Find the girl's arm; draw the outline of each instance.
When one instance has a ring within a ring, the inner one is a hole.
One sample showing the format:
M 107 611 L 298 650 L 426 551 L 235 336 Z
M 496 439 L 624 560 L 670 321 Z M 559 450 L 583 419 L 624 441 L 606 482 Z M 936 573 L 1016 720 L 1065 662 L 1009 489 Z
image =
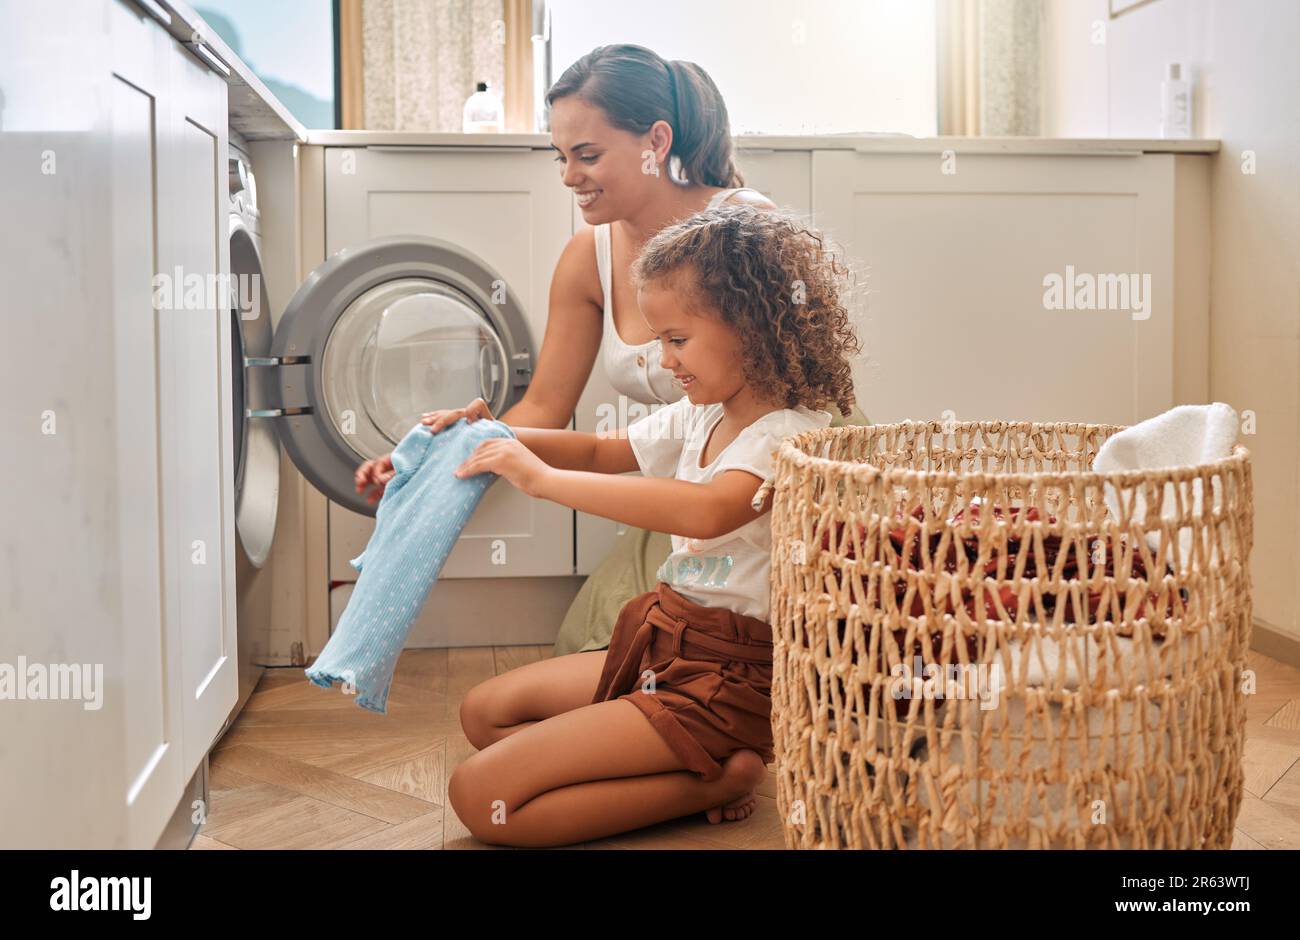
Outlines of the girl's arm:
M 617 474 L 639 470 L 631 444 L 625 437 L 609 438 L 590 433 L 565 430 L 517 427 L 513 429 L 519 441 L 551 467 L 565 470 L 584 471 L 599 474 Z
M 715 538 L 757 518 L 769 508 L 766 499 L 762 509 L 756 512 L 750 504 L 762 481 L 755 475 L 742 470 L 726 470 L 708 483 L 695 483 L 666 478 L 619 476 L 619 470 L 600 472 L 558 468 L 547 463 L 521 439 L 498 438 L 481 443 L 454 473 L 461 478 L 488 471 L 498 474 L 528 495 L 549 499 L 568 507 L 643 528 L 698 539 Z M 597 441 L 596 452 L 614 454 L 624 446 L 630 455 L 632 445 L 624 438 L 603 439 L 568 431 L 571 438 L 591 437 Z M 634 459 L 624 469 L 638 469 Z
M 578 510 L 641 528 L 697 539 L 714 539 L 757 518 L 769 508 L 766 499 L 762 511 L 752 509 L 751 502 L 762 481 L 756 476 L 740 469 L 725 471 L 706 484 L 659 477 L 628 477 L 550 468 L 549 472 L 542 474 L 535 494 Z

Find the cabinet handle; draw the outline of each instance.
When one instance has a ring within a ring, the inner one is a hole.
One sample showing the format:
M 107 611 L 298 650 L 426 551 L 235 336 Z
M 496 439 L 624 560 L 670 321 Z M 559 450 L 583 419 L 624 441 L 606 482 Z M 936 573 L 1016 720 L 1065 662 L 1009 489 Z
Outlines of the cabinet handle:
M 165 27 L 170 28 L 172 21 L 171 15 L 154 0 L 129 0 L 129 2 L 151 18 Z
M 231 74 L 231 70 L 206 44 L 201 42 L 182 42 L 186 47 L 212 69 L 227 79 Z

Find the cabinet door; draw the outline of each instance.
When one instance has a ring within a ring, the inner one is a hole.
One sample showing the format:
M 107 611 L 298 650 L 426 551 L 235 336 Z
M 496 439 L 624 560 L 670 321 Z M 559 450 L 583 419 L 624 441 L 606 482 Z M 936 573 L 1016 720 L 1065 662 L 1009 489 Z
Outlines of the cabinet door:
M 478 256 L 500 275 L 523 305 L 534 365 L 546 324 L 550 278 L 569 235 L 570 196 L 561 184 L 547 151 L 483 148 L 468 150 L 430 151 L 417 149 L 331 148 L 325 152 L 327 255 L 376 237 L 411 234 L 445 239 Z M 500 480 L 488 490 L 446 562 L 440 578 L 548 576 L 573 574 L 573 511 L 559 504 L 527 496 Z M 356 573 L 347 562 L 361 552 L 373 531 L 374 521 L 331 502 L 329 512 L 332 580 L 355 580 Z
M 159 423 L 159 331 L 168 312 L 154 310 L 152 289 L 160 255 L 158 235 L 165 211 L 159 203 L 160 158 L 169 152 L 169 63 L 171 42 L 162 30 L 130 5 L 114 2 L 108 4 L 112 54 L 110 155 L 112 299 L 118 391 L 113 407 L 118 430 L 118 477 L 121 532 L 125 744 L 128 845 L 152 848 L 166 824 L 186 780 L 182 750 L 181 639 L 179 620 L 164 612 L 165 581 L 178 567 L 164 556 L 162 534 L 165 517 L 160 498 L 160 467 L 166 463 Z
M 866 316 L 858 325 L 865 356 L 854 368 L 858 402 L 872 421 L 997 419 L 1132 423 L 1174 405 L 1173 161 L 1170 155 L 1067 155 L 893 154 L 818 151 L 813 154 L 813 207 L 816 221 L 849 250 L 865 297 Z M 1047 303 L 1045 279 L 1074 273 L 1136 279 L 1149 309 L 1057 309 Z
M 234 588 L 233 457 L 230 414 L 231 364 L 230 335 L 225 326 L 226 295 L 223 289 L 229 269 L 226 84 L 170 39 L 166 148 L 160 155 L 160 272 L 173 280 L 173 304 L 163 311 L 160 331 L 162 466 L 165 530 L 166 612 L 179 631 L 182 669 L 172 677 L 182 702 L 183 773 L 187 780 L 211 745 L 237 699 L 237 642 Z
M 761 192 L 773 201 L 781 210 L 806 218 L 811 214 L 811 153 L 807 151 L 736 148 L 736 163 L 746 185 Z

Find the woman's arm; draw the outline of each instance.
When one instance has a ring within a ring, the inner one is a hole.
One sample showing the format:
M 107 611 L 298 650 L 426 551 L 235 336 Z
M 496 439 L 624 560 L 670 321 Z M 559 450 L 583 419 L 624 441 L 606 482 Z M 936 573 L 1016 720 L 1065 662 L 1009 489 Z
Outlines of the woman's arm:
M 595 364 L 600 345 L 603 326 L 603 311 L 596 268 L 593 230 L 589 226 L 574 235 L 563 250 L 552 278 L 549 295 L 547 324 L 532 378 L 523 398 L 498 418 L 510 427 L 563 428 L 568 425 Z

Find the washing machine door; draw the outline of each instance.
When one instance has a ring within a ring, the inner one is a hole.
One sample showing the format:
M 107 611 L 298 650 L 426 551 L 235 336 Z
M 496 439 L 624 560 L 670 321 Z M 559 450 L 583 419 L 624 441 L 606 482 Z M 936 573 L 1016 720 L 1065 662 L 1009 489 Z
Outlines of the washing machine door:
M 276 526 L 281 448 L 274 429 L 265 422 L 248 418 L 274 401 L 270 377 L 255 364 L 271 354 L 273 339 L 269 306 L 257 237 L 242 214 L 232 213 L 229 218 L 230 262 L 235 288 L 230 295 L 229 327 L 231 335 L 233 393 L 232 430 L 235 477 L 235 519 L 239 545 L 252 566 L 262 567 L 271 549 Z
M 497 416 L 517 402 L 531 375 L 531 343 L 521 305 L 500 276 L 480 258 L 449 242 L 424 236 L 384 237 L 338 252 L 313 271 L 289 303 L 274 336 L 273 357 L 277 366 L 279 398 L 277 427 L 286 450 L 305 477 L 331 499 L 357 512 L 373 515 L 376 508 L 355 490 L 354 473 L 362 461 L 389 453 L 426 411 L 462 406 L 482 396 Z

